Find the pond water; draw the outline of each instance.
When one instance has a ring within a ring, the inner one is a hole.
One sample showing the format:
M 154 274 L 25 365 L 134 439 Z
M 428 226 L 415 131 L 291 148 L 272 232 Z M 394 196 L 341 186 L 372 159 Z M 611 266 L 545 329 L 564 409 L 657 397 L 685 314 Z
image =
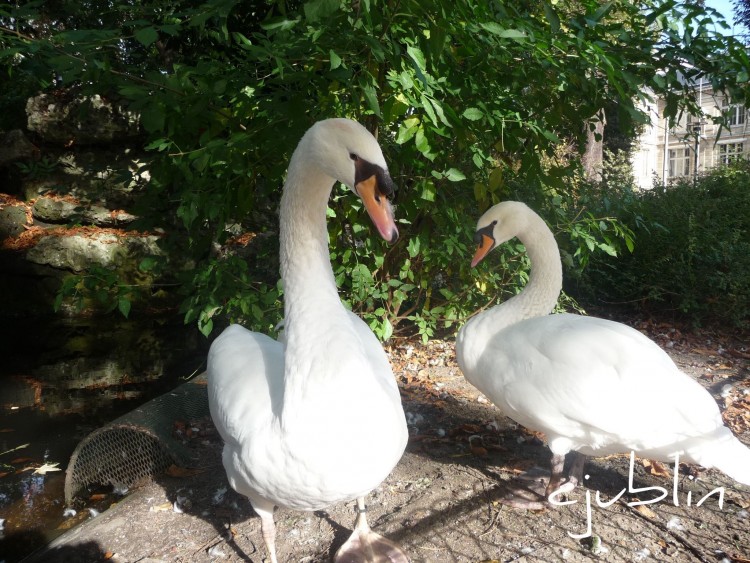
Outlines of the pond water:
M 17 561 L 74 526 L 109 506 L 113 499 L 111 491 L 103 491 L 70 507 L 65 506 L 64 491 L 65 470 L 75 446 L 91 432 L 151 399 L 172 389 L 205 368 L 208 341 L 193 327 L 184 327 L 180 319 L 149 318 L 127 320 L 114 318 L 63 320 L 58 318 L 6 319 L 0 325 L 0 341 L 5 352 L 0 369 L 0 563 Z M 46 473 L 34 473 L 43 464 L 53 468 Z

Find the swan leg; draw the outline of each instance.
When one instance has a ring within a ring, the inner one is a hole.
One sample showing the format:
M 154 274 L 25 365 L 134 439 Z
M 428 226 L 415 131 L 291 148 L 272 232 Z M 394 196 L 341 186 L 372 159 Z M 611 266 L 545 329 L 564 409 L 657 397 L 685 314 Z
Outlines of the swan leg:
M 364 498 L 357 498 L 357 516 L 353 533 L 347 541 L 337 551 L 334 558 L 334 563 L 409 563 L 408 557 L 396 544 L 374 532 L 370 529 L 366 516 L 366 510 Z
M 264 542 L 270 557 L 271 563 L 278 563 L 275 548 L 275 541 L 276 531 L 273 513 L 274 505 L 265 501 L 255 500 L 251 502 L 254 510 L 261 519 L 261 529 Z
M 547 498 L 553 493 L 564 494 L 572 492 L 582 480 L 583 464 L 585 460 L 584 456 L 576 453 L 568 480 L 565 479 L 564 468 L 566 456 L 562 454 L 552 454 L 549 476 L 543 469 L 533 469 L 520 476 L 516 481 L 516 485 L 509 494 L 500 499 L 501 503 L 517 508 L 540 510 L 549 506 Z
M 564 471 L 565 455 L 557 454 L 553 454 L 551 461 L 551 475 L 545 491 L 545 498 L 547 498 L 553 493 L 561 488 L 561 486 L 565 480 Z
M 583 482 L 583 470 L 586 456 L 576 451 L 569 453 L 573 458 L 570 471 L 569 470 L 568 482 L 573 485 L 573 489 Z

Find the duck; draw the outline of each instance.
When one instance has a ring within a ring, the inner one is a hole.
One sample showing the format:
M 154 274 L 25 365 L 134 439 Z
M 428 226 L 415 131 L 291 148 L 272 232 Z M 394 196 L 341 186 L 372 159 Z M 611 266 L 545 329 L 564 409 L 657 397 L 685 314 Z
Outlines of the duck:
M 504 201 L 489 208 L 478 220 L 474 238 L 477 248 L 470 266 L 474 267 L 495 248 L 516 236 L 524 246 L 530 261 L 530 277 L 523 290 L 512 298 L 470 318 L 456 336 L 456 357 L 465 378 L 514 422 L 545 435 L 552 454 L 550 476 L 536 481 L 544 486 L 526 488 L 525 496 L 519 491 L 505 500 L 512 506 L 538 509 L 580 485 L 585 457 L 628 453 L 647 459 L 673 463 L 678 460 L 720 470 L 736 481 L 750 486 L 750 451 L 724 424 L 716 401 L 697 381 L 680 370 L 657 344 L 631 326 L 601 318 L 565 313 L 551 315 L 562 288 L 562 267 L 558 245 L 549 227 L 539 215 L 522 202 Z M 565 458 L 571 452 L 573 459 L 567 478 L 564 474 Z
M 303 135 L 290 159 L 279 208 L 280 271 L 284 292 L 283 337 L 278 340 L 233 323 L 212 342 L 207 359 L 208 398 L 211 417 L 223 441 L 222 462 L 231 488 L 247 498 L 261 521 L 261 532 L 272 563 L 277 563 L 274 507 L 303 511 L 318 511 L 338 503 L 357 500 L 357 514 L 353 534 L 334 556 L 337 562 L 363 561 L 408 562 L 408 557 L 397 545 L 372 531 L 367 523 L 365 497 L 382 483 L 396 465 L 405 450 L 408 432 L 399 390 L 383 346 L 364 321 L 342 305 L 330 262 L 326 218 L 328 201 L 335 182 L 341 182 L 360 199 L 380 236 L 391 244 L 399 238 L 390 199 L 395 188 L 379 143 L 365 127 L 352 119 L 334 118 L 317 122 Z

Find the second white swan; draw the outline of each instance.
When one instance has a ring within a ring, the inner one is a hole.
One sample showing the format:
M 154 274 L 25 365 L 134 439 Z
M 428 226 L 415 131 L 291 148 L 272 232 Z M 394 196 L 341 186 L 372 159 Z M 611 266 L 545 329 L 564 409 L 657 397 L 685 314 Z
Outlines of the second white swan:
M 633 452 L 644 458 L 672 462 L 676 459 L 719 469 L 741 483 L 750 484 L 750 450 L 725 427 L 715 400 L 699 383 L 681 371 L 661 348 L 641 333 L 623 324 L 598 318 L 567 314 L 550 315 L 562 288 L 562 268 L 557 243 L 544 221 L 523 203 L 507 201 L 490 208 L 478 221 L 476 232 L 477 251 L 471 266 L 483 259 L 493 248 L 517 236 L 524 245 L 531 261 L 531 275 L 522 293 L 469 320 L 456 337 L 457 360 L 467 380 L 481 391 L 510 418 L 529 429 L 545 432 L 552 455 L 552 474 L 544 494 L 547 499 L 564 482 L 563 465 L 567 452 L 575 451 L 594 456 Z M 579 480 L 584 458 L 580 457 L 565 488 L 570 490 Z M 539 508 L 544 501 L 519 499 L 513 505 Z

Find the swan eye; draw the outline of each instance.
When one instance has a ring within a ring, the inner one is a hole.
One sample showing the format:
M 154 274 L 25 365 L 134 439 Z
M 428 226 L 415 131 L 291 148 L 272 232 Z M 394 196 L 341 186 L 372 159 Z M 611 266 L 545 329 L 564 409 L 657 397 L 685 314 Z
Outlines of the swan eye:
M 357 161 L 358 160 L 358 156 L 354 153 L 350 153 L 349 156 L 353 161 Z

